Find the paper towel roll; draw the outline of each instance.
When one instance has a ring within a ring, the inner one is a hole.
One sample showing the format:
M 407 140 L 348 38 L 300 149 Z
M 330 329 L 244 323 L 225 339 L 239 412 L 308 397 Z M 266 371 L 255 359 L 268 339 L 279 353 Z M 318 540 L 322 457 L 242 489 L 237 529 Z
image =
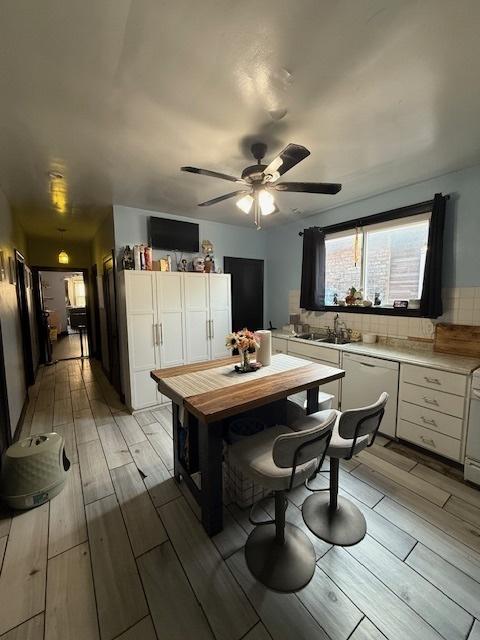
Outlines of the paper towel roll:
M 255 334 L 260 346 L 256 351 L 256 361 L 260 363 L 264 366 L 267 366 L 271 364 L 271 347 L 272 343 L 271 338 L 271 331 L 267 330 L 258 330 Z

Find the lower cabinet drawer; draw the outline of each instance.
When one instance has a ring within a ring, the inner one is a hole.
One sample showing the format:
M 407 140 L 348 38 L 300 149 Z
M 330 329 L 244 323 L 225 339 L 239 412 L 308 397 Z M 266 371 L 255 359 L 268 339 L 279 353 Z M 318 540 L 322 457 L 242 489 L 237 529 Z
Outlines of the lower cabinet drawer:
M 281 353 L 287 353 L 287 340 L 283 338 L 277 338 L 273 337 L 272 340 L 272 354 Z
M 463 421 L 461 418 L 451 416 L 429 409 L 409 403 L 402 400 L 399 404 L 399 418 L 418 425 L 457 439 L 461 439 L 462 435 Z
M 414 365 L 406 364 L 402 364 L 402 380 L 413 384 L 457 395 L 464 396 L 466 391 L 466 386 L 467 380 L 466 376 L 445 371 L 436 370 Z
M 457 461 L 461 461 L 461 441 L 431 430 L 411 423 L 399 418 L 397 425 L 397 436 L 438 454 Z
M 336 349 L 328 347 L 323 347 L 316 343 L 307 343 L 294 340 L 289 340 L 288 345 L 288 353 L 294 356 L 297 355 L 301 357 L 304 356 L 317 360 L 322 360 L 327 362 L 334 366 L 338 366 L 340 361 L 340 351 Z
M 400 391 L 400 399 L 426 408 L 462 418 L 464 414 L 464 405 L 465 401 L 463 397 L 443 392 L 425 388 L 407 383 L 402 383 Z

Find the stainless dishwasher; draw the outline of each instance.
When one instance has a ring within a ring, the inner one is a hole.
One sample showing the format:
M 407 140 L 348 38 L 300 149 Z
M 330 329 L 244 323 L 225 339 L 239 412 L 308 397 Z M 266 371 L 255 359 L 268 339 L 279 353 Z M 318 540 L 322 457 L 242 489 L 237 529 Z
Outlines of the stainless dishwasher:
M 399 363 L 372 357 L 343 352 L 343 367 L 345 371 L 345 376 L 342 380 L 341 410 L 361 407 L 371 404 L 377 400 L 382 392 L 386 391 L 390 396 L 388 400 L 384 417 L 379 431 L 392 438 L 396 437 L 397 404 L 399 377 Z

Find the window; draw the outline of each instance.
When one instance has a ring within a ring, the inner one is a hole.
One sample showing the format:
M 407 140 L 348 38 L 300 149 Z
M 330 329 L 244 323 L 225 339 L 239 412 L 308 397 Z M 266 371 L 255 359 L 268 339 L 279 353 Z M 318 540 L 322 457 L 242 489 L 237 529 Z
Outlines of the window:
M 344 299 L 352 286 L 362 291 L 364 299 L 374 301 L 375 297 L 381 300 L 381 307 L 392 307 L 394 300 L 407 300 L 421 298 L 430 221 L 430 212 L 416 215 L 330 234 L 325 236 L 325 305 L 333 306 L 335 293 L 340 301 Z

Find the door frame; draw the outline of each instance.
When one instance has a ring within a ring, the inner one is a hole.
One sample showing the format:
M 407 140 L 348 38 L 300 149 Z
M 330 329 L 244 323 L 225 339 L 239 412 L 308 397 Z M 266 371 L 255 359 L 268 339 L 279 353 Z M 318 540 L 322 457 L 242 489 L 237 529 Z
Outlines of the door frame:
M 17 277 L 16 287 L 17 295 L 17 301 L 19 312 L 22 337 L 24 366 L 26 387 L 33 385 L 35 381 L 35 365 L 33 361 L 32 345 L 29 314 L 28 309 L 28 305 L 26 293 L 25 271 L 26 263 L 25 258 L 21 252 L 15 249 L 14 255 Z
M 34 292 L 35 308 L 37 319 L 37 326 L 39 345 L 41 349 L 41 361 L 43 365 L 46 362 L 45 357 L 45 343 L 42 324 L 42 313 L 43 311 L 39 294 L 40 272 L 48 271 L 51 272 L 82 273 L 85 289 L 85 302 L 87 329 L 87 339 L 89 358 L 92 353 L 92 339 L 91 334 L 92 330 L 91 319 L 91 298 L 89 274 L 90 269 L 71 267 L 68 265 L 61 267 L 54 267 L 32 266 L 30 267 L 35 285 Z M 68 359 L 80 359 L 76 357 Z

